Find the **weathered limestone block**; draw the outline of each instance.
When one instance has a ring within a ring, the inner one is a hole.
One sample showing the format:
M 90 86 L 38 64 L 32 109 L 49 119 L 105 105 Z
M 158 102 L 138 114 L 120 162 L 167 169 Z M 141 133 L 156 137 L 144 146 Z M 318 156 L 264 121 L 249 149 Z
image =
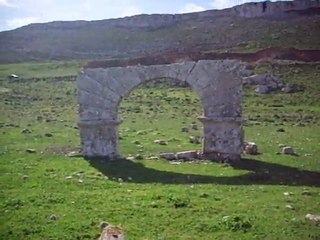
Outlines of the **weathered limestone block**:
M 89 157 L 104 157 L 112 160 L 119 158 L 118 145 L 118 141 L 119 137 L 118 132 L 118 125 L 122 122 L 119 120 L 100 120 L 98 121 L 82 121 L 77 124 L 81 128 L 82 151 L 82 155 Z
M 191 70 L 192 70 L 196 63 L 194 62 L 185 62 L 181 63 L 176 63 L 165 65 L 160 65 L 148 66 L 149 69 L 148 72 L 152 71 L 151 76 L 147 76 L 151 74 L 145 75 L 145 79 L 148 80 L 163 78 L 178 79 L 181 81 L 185 81 Z
M 192 150 L 188 151 L 178 152 L 176 154 L 176 158 L 179 159 L 188 160 L 186 161 L 194 160 L 198 158 L 198 151 Z
M 162 158 L 169 160 L 176 160 L 176 155 L 174 153 L 170 153 L 166 152 L 165 153 L 161 153 L 158 155 Z
M 103 96 L 102 89 L 103 91 L 103 87 L 100 83 L 89 77 L 88 77 L 84 72 L 80 74 L 77 79 L 77 84 L 78 92 L 86 92 L 90 94 L 94 94 L 96 95 Z
M 243 139 L 242 120 L 241 118 L 225 117 L 215 118 L 199 117 L 198 119 L 203 123 L 204 127 L 204 139 L 203 144 L 202 157 L 211 160 L 215 160 L 221 162 L 230 162 L 240 160 L 243 146 Z
M 196 91 L 200 97 L 202 94 L 203 90 L 207 88 L 210 84 L 214 84 L 215 79 L 215 75 L 210 73 L 212 72 L 210 71 L 214 71 L 215 64 L 211 63 L 212 64 L 207 64 L 203 61 L 198 61 L 194 66 L 190 73 L 187 77 L 186 81 L 188 82 L 192 89 Z
M 241 71 L 245 71 L 245 68 L 237 62 L 232 60 L 218 61 L 210 61 L 210 64 L 205 61 L 199 61 L 193 71 L 189 78 L 194 80 L 189 80 L 190 85 L 196 90 L 201 98 L 204 110 L 204 115 L 208 117 L 216 117 L 223 116 L 227 117 L 236 116 L 241 117 L 242 82 L 241 79 Z

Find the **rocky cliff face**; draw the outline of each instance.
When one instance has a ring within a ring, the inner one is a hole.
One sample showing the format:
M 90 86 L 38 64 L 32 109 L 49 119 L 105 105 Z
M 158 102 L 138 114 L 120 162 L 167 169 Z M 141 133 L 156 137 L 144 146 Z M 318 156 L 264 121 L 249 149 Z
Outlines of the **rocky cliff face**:
M 318 9 L 320 12 L 320 0 L 297 0 L 293 1 L 286 1 L 272 2 L 268 1 L 262 2 L 256 2 L 248 3 L 231 8 L 222 10 L 210 10 L 201 12 L 185 14 L 151 14 L 153 15 L 144 14 L 128 17 L 113 19 L 94 21 L 77 21 L 71 22 L 57 21 L 44 24 L 32 24 L 24 28 L 33 29 L 76 29 L 90 27 L 99 27 L 110 28 L 114 27 L 129 28 L 156 29 L 166 27 L 172 27 L 179 23 L 186 21 L 204 19 L 212 19 L 220 17 L 233 17 L 238 16 L 248 18 L 264 17 L 273 18 L 283 18 L 295 15 L 301 11 L 309 9 Z
M 320 0 L 296 0 L 294 1 L 288 1 L 272 2 L 268 1 L 262 2 L 248 3 L 238 6 L 234 7 L 231 12 L 242 17 L 250 18 L 259 17 L 272 17 L 276 18 L 279 17 L 281 18 L 291 14 L 291 15 L 297 12 L 306 10 L 312 8 L 320 8 Z

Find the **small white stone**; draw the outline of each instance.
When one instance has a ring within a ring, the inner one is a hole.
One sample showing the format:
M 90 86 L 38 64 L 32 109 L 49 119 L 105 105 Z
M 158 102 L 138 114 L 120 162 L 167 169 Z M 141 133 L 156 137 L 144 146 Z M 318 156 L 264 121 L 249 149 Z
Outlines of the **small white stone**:
M 288 204 L 287 206 L 286 204 L 286 208 L 293 210 L 294 210 L 294 207 L 293 206 Z

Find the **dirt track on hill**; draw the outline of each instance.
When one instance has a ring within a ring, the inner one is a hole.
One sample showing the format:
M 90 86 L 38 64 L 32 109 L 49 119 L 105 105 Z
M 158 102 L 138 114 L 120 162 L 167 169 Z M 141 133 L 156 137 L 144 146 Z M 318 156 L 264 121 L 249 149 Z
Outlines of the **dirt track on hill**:
M 122 67 L 136 65 L 150 65 L 167 64 L 180 62 L 187 61 L 210 60 L 227 59 L 234 59 L 239 60 L 245 62 L 270 61 L 275 60 L 288 60 L 292 61 L 313 62 L 320 62 L 320 50 L 303 50 L 292 48 L 267 48 L 258 51 L 254 53 L 235 53 L 229 52 L 225 53 L 221 53 L 209 52 L 211 53 L 195 52 L 190 51 L 188 52 L 174 52 L 172 51 L 159 54 L 160 53 L 150 54 L 143 57 L 128 59 L 121 59 L 102 61 L 93 61 L 84 66 L 86 68 L 99 68 L 118 67 Z

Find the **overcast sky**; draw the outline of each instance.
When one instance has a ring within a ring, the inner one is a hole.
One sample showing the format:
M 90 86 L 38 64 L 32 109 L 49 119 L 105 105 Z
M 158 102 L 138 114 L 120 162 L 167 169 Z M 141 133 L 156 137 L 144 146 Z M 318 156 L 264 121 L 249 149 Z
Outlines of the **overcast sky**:
M 221 9 L 230 7 L 241 4 L 245 2 L 251 2 L 248 0 L 0 0 L 0 31 L 9 30 L 17 28 L 31 23 L 44 22 L 48 22 L 58 20 L 97 20 L 121 17 L 135 15 L 143 13 L 151 14 L 154 13 L 183 13 L 207 10 L 210 9 Z M 257 2 L 263 0 L 251 0 Z

